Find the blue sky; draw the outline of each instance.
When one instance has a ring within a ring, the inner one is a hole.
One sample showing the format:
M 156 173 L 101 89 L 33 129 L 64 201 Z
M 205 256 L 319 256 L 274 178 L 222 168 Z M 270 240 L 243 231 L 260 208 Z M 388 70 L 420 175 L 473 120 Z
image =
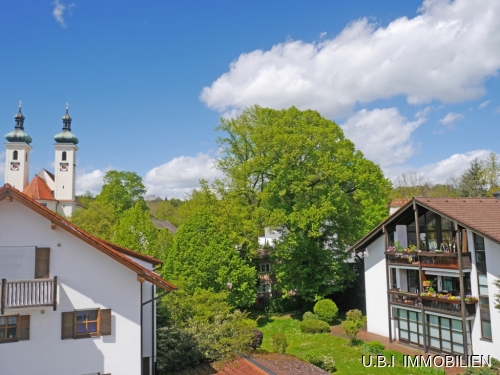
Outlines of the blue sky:
M 367 1 L 148 1 L 138 2 L 78 0 L 19 1 L 0 4 L 0 118 L 4 134 L 12 130 L 18 101 L 22 99 L 26 130 L 33 139 L 31 176 L 43 168 L 53 170 L 53 136 L 61 130 L 65 104 L 69 102 L 74 132 L 79 138 L 77 191 L 99 191 L 105 171 L 111 169 L 135 171 L 143 177 L 150 194 L 181 197 L 195 187 L 199 178 L 213 179 L 220 174 L 210 166 L 217 155 L 217 134 L 214 130 L 220 117 L 237 114 L 242 108 L 255 104 L 277 108 L 296 106 L 301 109 L 312 108 L 341 125 L 346 134 L 367 157 L 379 163 L 389 178 L 414 170 L 434 182 L 443 182 L 451 175 L 460 173 L 474 157 L 484 158 L 489 152 L 499 153 L 500 86 L 497 75 L 500 65 L 500 4 L 497 0 Z

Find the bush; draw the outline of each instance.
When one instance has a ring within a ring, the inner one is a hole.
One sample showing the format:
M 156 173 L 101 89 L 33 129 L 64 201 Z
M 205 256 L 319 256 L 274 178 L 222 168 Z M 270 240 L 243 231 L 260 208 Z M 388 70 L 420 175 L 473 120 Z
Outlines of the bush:
M 269 314 L 281 314 L 287 312 L 296 310 L 302 308 L 303 301 L 297 296 L 288 296 L 285 298 L 279 297 L 274 297 L 263 301 L 262 304 L 266 313 Z
M 274 352 L 279 353 L 285 353 L 286 349 L 288 345 L 286 336 L 282 333 L 274 333 L 271 337 L 271 345 Z
M 307 320 L 320 320 L 319 316 L 313 313 L 308 311 L 309 312 L 304 313 L 303 316 L 302 320 L 304 321 Z
M 383 354 L 383 350 L 386 349 L 384 345 L 378 341 L 374 340 L 364 345 L 363 350 L 365 352 L 368 354 L 378 355 L 379 354 Z
M 312 354 L 306 357 L 306 360 L 310 363 L 322 369 L 331 373 L 336 372 L 335 361 L 331 356 L 322 355 L 315 353 Z
M 499 369 L 500 371 L 500 361 L 497 359 L 492 357 L 491 360 L 491 368 L 500 372 Z
M 486 367 L 481 367 L 477 368 L 467 367 L 464 373 L 466 375 L 496 375 L 498 374 L 497 371 L 490 369 L 492 368 Z
M 419 374 L 428 375 L 446 375 L 446 374 L 445 370 L 439 368 L 431 367 L 418 367 L 418 372 Z
M 360 328 L 365 324 L 365 320 L 360 310 L 354 309 L 356 310 L 351 310 L 346 313 L 346 320 L 342 322 L 342 327 L 345 333 L 349 337 L 351 341 L 351 345 L 354 345 L 358 333 Z
M 178 371 L 188 367 L 194 367 L 204 360 L 203 355 L 198 349 L 195 338 L 188 332 L 184 329 L 176 327 L 163 327 L 158 329 L 157 334 L 157 365 L 159 370 L 163 372 Z
M 330 332 L 330 326 L 325 321 L 319 320 L 305 320 L 300 323 L 300 330 L 304 333 L 325 333 Z
M 250 347 L 252 350 L 256 350 L 261 347 L 263 340 L 263 332 L 260 331 L 256 329 L 254 329 L 253 332 L 253 338 L 251 344 L 250 342 Z
M 317 302 L 314 307 L 314 313 L 319 316 L 320 319 L 328 323 L 332 323 L 337 317 L 338 313 L 338 309 L 335 303 L 328 299 L 324 299 Z

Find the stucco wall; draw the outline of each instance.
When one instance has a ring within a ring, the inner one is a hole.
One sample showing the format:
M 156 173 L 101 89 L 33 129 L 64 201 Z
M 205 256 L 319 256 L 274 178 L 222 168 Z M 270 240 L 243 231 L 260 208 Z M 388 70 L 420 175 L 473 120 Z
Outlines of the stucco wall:
M 486 341 L 481 339 L 481 324 L 479 308 L 478 306 L 472 329 L 472 349 L 474 354 L 489 355 L 500 360 L 500 310 L 494 308 L 495 295 L 500 292 L 493 283 L 500 274 L 500 245 L 486 238 L 485 239 L 485 248 L 488 279 L 488 290 L 490 298 L 490 313 L 492 334 L 493 338 L 492 342 Z M 471 287 L 474 295 L 478 296 L 479 292 L 476 268 L 475 265 L 475 259 L 473 237 L 473 232 L 468 229 L 468 241 L 469 249 L 472 253 L 473 268 L 471 275 Z
M 388 320 L 387 297 L 386 267 L 385 263 L 384 246 L 384 237 L 380 236 L 379 238 L 369 245 L 364 254 L 365 278 L 366 303 L 367 319 L 367 331 L 388 337 L 389 335 Z
M 50 221 L 37 214 L 14 200 L 10 203 L 3 199 L 0 203 L 0 246 L 31 246 L 50 247 L 50 277 L 57 276 L 59 281 L 57 311 L 53 311 L 50 307 L 10 311 L 5 313 L 14 314 L 31 315 L 30 340 L 1 344 L 0 357 L 3 373 L 11 375 L 42 375 L 47 374 L 58 375 L 94 373 L 99 372 L 103 373 L 140 375 L 140 292 L 141 284 L 137 281 L 135 273 L 61 228 L 51 229 Z M 112 308 L 112 335 L 94 338 L 61 340 L 61 313 L 81 309 L 99 308 Z

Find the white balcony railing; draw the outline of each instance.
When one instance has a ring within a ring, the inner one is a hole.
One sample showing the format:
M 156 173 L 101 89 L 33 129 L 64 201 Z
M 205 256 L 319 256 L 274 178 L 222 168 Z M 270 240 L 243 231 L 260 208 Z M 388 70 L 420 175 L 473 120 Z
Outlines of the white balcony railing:
M 15 280 L 2 279 L 1 302 L 1 311 L 3 315 L 4 309 L 22 308 L 44 306 L 53 306 L 55 311 L 57 296 L 57 276 L 52 279 Z

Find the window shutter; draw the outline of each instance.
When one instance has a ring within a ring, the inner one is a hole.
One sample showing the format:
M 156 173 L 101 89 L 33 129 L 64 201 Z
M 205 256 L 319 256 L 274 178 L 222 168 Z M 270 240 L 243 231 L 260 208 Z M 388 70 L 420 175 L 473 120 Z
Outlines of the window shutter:
M 49 278 L 50 268 L 50 248 L 40 248 L 36 247 L 35 264 L 35 279 Z
M 111 335 L 112 333 L 111 324 L 112 320 L 111 315 L 111 309 L 100 309 L 100 335 L 102 336 L 107 335 Z
M 62 340 L 67 339 L 73 339 L 74 337 L 74 312 L 63 312 L 62 315 L 62 325 L 61 338 Z
M 20 321 L 20 325 L 19 340 L 29 340 L 30 336 L 30 315 L 22 315 L 19 317 Z

